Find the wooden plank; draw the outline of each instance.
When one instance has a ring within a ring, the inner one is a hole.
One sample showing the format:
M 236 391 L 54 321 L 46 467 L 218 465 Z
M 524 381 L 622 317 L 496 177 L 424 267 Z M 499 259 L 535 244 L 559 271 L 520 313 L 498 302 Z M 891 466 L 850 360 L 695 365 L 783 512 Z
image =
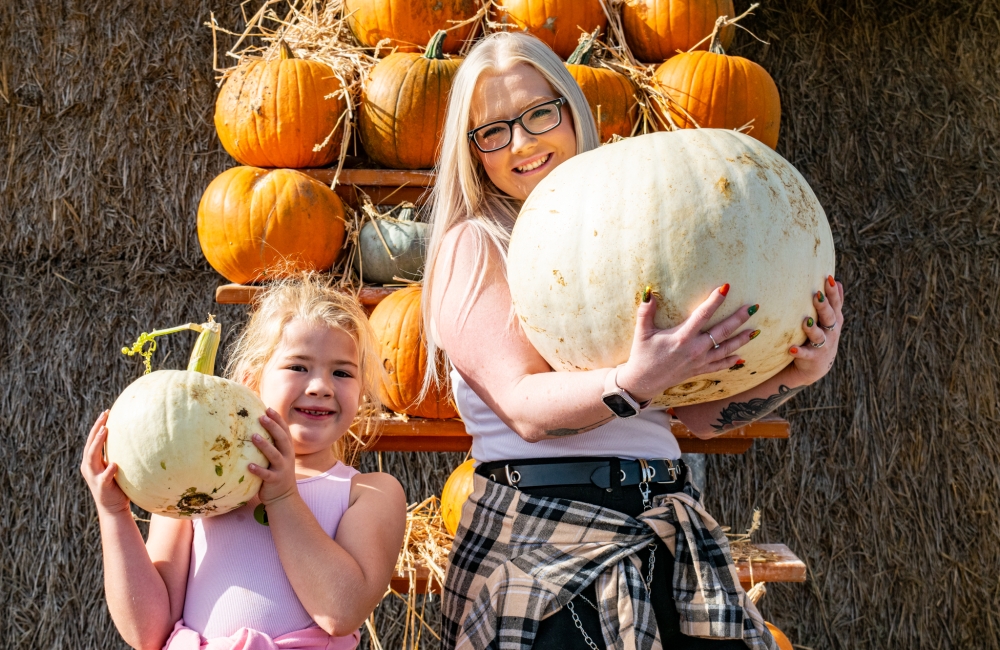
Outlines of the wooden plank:
M 767 582 L 800 583 L 806 581 L 806 566 L 785 544 L 756 544 L 757 548 L 777 554 L 780 558 L 767 562 L 754 562 L 752 568 L 748 562 L 738 562 L 736 566 L 741 585 L 748 590 L 754 583 Z M 429 570 L 422 566 L 417 566 L 416 571 L 415 589 L 417 593 L 427 593 Z M 391 580 L 391 588 L 401 594 L 409 592 L 409 580 L 407 576 L 394 574 Z M 435 583 L 432 592 L 440 594 L 440 587 Z
M 247 304 L 252 302 L 257 294 L 263 287 L 249 285 L 228 284 L 217 287 L 215 299 L 218 304 Z M 363 307 L 370 309 L 400 287 L 394 287 L 366 286 L 361 289 L 358 298 Z
M 398 170 L 376 169 L 342 169 L 337 185 L 347 185 L 393 187 L 407 186 L 424 188 L 433 186 L 436 176 L 435 172 L 428 170 Z M 336 172 L 336 167 L 331 168 L 301 169 L 300 171 L 328 185 L 333 182 Z
M 432 420 L 411 418 L 406 421 L 394 419 L 385 421 L 381 435 L 370 448 L 371 451 L 426 451 L 433 452 L 456 451 L 465 452 L 471 448 L 471 438 L 465 431 L 464 424 L 459 420 Z M 768 417 L 738 429 L 727 432 L 709 440 L 700 440 L 677 419 L 672 420 L 672 431 L 683 453 L 742 453 L 749 449 L 754 439 L 778 439 L 787 438 L 789 434 L 788 421 L 775 417 Z

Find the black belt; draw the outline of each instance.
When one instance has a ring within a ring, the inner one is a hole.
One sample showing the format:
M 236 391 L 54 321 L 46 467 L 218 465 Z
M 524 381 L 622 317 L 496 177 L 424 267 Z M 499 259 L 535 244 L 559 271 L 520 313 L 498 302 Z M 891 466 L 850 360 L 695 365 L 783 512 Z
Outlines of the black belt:
M 591 461 L 561 462 L 557 461 L 546 463 L 520 464 L 516 462 L 506 464 L 488 462 L 475 470 L 485 477 L 501 484 L 517 488 L 525 488 L 582 485 L 593 485 L 606 489 L 611 487 L 612 460 L 595 460 Z M 620 460 L 619 480 L 621 486 L 638 485 L 642 482 L 668 484 L 674 483 L 682 478 L 687 465 L 680 459 L 654 459 L 650 460 Z

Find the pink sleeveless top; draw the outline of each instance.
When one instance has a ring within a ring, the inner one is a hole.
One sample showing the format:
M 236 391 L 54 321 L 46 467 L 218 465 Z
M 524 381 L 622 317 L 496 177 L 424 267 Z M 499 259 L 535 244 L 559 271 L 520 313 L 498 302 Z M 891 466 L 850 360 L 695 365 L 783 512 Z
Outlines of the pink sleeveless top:
M 183 616 L 183 624 L 207 639 L 232 636 L 242 628 L 263 632 L 272 638 L 316 626 L 298 599 L 284 572 L 269 529 L 255 520 L 254 511 L 261 501 L 256 496 L 243 507 L 217 517 L 193 520 L 193 542 Z M 341 518 L 349 505 L 351 479 L 358 471 L 339 462 L 321 475 L 297 481 L 298 491 L 326 534 L 334 539 Z M 337 648 L 354 648 L 359 636 L 340 637 L 346 643 L 336 644 Z

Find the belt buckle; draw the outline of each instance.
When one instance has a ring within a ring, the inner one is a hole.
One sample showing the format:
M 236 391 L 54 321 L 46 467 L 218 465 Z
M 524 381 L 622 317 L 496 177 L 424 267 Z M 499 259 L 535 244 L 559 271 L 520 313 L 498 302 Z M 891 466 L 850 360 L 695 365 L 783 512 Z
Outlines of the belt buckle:
M 671 459 L 661 459 L 667 466 L 667 470 L 670 475 L 670 481 L 657 481 L 661 484 L 669 484 L 676 483 L 680 474 L 682 473 L 682 468 Z

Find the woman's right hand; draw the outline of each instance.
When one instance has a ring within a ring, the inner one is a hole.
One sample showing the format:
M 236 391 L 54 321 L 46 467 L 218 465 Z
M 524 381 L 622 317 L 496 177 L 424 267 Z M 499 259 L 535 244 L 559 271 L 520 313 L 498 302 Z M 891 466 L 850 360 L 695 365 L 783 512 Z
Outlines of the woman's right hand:
M 115 514 L 129 510 L 130 501 L 115 480 L 117 465 L 113 463 L 107 463 L 102 456 L 107 434 L 106 424 L 109 412 L 105 410 L 98 418 L 90 431 L 85 446 L 81 467 L 81 471 L 88 485 L 100 513 Z
M 723 370 L 738 364 L 741 360 L 735 352 L 757 335 L 751 330 L 737 331 L 756 310 L 756 306 L 744 305 L 729 317 L 706 330 L 707 324 L 724 301 L 729 288 L 728 284 L 715 290 L 685 321 L 670 329 L 655 328 L 656 297 L 650 293 L 638 307 L 636 327 L 628 361 L 619 367 L 616 381 L 618 386 L 641 402 L 661 394 L 667 389 L 698 375 Z M 713 345 L 713 337 L 718 346 Z

